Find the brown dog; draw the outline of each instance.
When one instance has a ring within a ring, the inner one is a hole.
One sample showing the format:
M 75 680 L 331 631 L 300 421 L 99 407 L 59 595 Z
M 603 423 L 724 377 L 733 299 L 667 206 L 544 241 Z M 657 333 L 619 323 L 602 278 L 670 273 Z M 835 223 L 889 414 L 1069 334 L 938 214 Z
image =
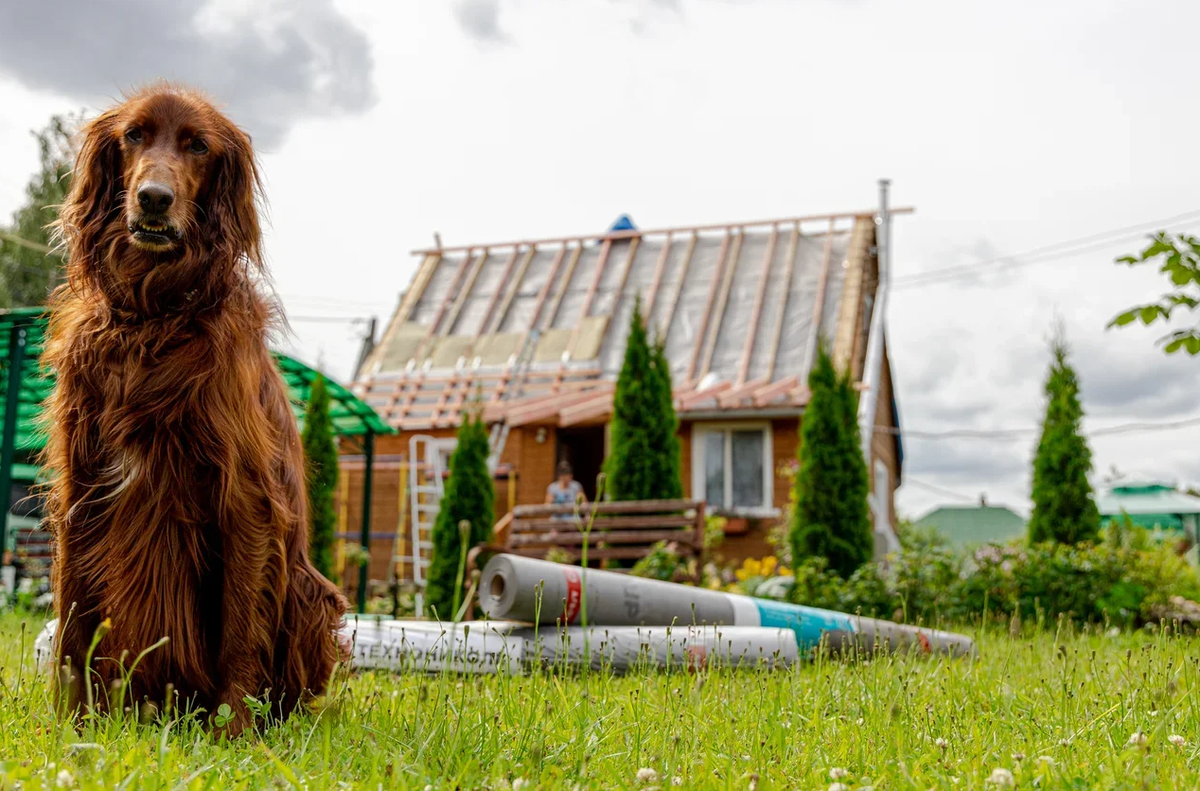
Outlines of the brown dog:
M 60 622 L 56 650 L 71 672 L 58 674 L 60 703 L 73 711 L 89 696 L 102 711 L 111 685 L 122 678 L 138 654 L 165 637 L 170 641 L 143 657 L 122 699 L 163 704 L 172 684 L 182 702 L 215 714 L 224 703 L 233 717 L 216 723 L 233 736 L 251 722 L 245 696 L 268 697 L 279 717 L 325 688 L 340 653 L 335 635 L 346 602 L 309 562 L 304 463 L 295 420 L 265 340 L 275 320 L 274 305 L 255 288 L 263 269 L 257 205 L 260 185 L 249 137 L 194 92 L 156 85 L 97 117 L 86 128 L 59 226 L 69 250 L 68 283 L 56 290 L 45 362 L 57 372 L 57 386 L 49 400 L 47 465 L 54 471 L 49 510 L 55 536 L 54 591 Z M 98 644 L 90 671 L 82 667 L 93 636 L 106 618 L 112 626 Z

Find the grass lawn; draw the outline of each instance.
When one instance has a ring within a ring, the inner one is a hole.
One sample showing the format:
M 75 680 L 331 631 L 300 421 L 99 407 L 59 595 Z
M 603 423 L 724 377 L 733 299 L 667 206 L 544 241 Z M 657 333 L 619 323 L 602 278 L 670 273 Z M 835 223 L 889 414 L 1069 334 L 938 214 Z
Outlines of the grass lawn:
M 619 679 L 607 675 L 510 677 L 399 676 L 368 673 L 340 682 L 324 709 L 228 745 L 216 744 L 191 721 L 134 726 L 106 719 L 80 731 L 55 723 L 45 683 L 31 672 L 31 643 L 42 622 L 0 615 L 0 788 L 337 788 L 469 789 L 484 788 L 592 788 L 831 789 L 942 789 L 1063 788 L 1200 788 L 1199 640 L 1148 635 L 1030 633 L 1015 639 L 1000 631 L 979 635 L 980 660 L 883 659 L 861 664 L 815 662 L 788 672 L 639 673 Z

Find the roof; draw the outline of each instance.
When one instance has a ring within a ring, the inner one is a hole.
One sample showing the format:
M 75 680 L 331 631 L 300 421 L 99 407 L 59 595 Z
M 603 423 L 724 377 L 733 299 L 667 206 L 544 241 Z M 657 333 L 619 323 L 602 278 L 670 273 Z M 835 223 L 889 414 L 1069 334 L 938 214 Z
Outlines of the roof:
M 43 402 L 55 384 L 53 372 L 41 366 L 40 359 L 48 315 L 42 307 L 0 311 L 0 402 L 7 391 L 9 342 L 10 333 L 15 327 L 27 331 L 27 345 L 21 368 L 20 398 L 14 448 L 19 451 L 34 452 L 41 450 L 46 445 L 46 436 L 37 426 Z M 369 431 L 386 434 L 394 431 L 369 406 L 336 382 L 328 381 L 332 420 L 338 435 L 361 435 Z M 283 354 L 275 353 L 274 357 L 287 386 L 293 412 L 302 424 L 311 385 L 319 373 L 303 363 Z M 14 475 L 26 472 L 14 464 Z M 4 427 L 0 421 L 0 433 Z
M 1126 481 L 1113 486 L 1095 498 L 1099 511 L 1103 517 L 1115 517 L 1125 514 L 1138 518 L 1135 522 L 1142 523 L 1152 521 L 1165 526 L 1179 527 L 1182 523 L 1181 517 L 1200 514 L 1200 498 L 1176 490 L 1174 486 L 1156 481 Z
M 1026 522 L 1021 516 L 1004 506 L 981 505 L 977 506 L 941 506 L 922 517 L 914 523 L 920 527 L 933 527 L 954 545 L 960 547 L 990 543 L 1002 543 L 1023 536 L 1026 530 Z
M 612 391 L 623 360 L 625 340 L 636 298 L 640 297 L 651 328 L 664 336 L 680 413 L 746 410 L 781 410 L 798 413 L 808 397 L 804 384 L 815 350 L 818 329 L 833 342 L 839 333 L 852 337 L 859 328 L 847 325 L 844 294 L 861 301 L 873 256 L 875 217 L 873 211 L 687 228 L 612 231 L 599 235 L 416 250 L 422 261 L 380 343 L 365 360 L 352 387 L 393 426 L 412 430 L 456 425 L 461 410 L 479 393 L 486 405 L 485 420 L 509 419 L 510 425 L 549 420 L 565 426 L 604 418 L 611 412 Z

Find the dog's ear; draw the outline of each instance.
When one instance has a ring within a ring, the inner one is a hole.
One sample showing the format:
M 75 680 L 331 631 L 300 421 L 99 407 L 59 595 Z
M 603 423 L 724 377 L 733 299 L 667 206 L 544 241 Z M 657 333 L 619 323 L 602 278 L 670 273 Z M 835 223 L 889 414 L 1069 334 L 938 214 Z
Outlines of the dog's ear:
M 261 188 L 257 165 L 249 136 L 229 123 L 222 135 L 222 148 L 214 170 L 205 211 L 217 245 L 224 247 L 236 257 L 244 257 L 256 265 L 261 265 L 261 233 L 258 216 L 258 200 Z
M 94 246 L 94 241 L 112 216 L 120 207 L 118 198 L 123 188 L 123 178 L 118 125 L 118 110 L 110 110 L 100 115 L 84 127 L 80 133 L 81 142 L 72 175 L 71 187 L 60 211 L 58 234 L 70 245 L 78 244 L 80 249 L 87 250 Z

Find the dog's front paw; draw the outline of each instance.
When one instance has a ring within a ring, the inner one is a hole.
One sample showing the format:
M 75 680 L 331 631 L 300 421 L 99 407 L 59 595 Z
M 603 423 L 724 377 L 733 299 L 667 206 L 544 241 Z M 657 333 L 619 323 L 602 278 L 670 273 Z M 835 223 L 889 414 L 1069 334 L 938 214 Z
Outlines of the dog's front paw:
M 251 723 L 250 711 L 244 701 L 231 696 L 222 696 L 214 712 L 210 715 L 209 720 L 215 738 L 219 739 L 223 737 L 231 740 L 237 738 Z

